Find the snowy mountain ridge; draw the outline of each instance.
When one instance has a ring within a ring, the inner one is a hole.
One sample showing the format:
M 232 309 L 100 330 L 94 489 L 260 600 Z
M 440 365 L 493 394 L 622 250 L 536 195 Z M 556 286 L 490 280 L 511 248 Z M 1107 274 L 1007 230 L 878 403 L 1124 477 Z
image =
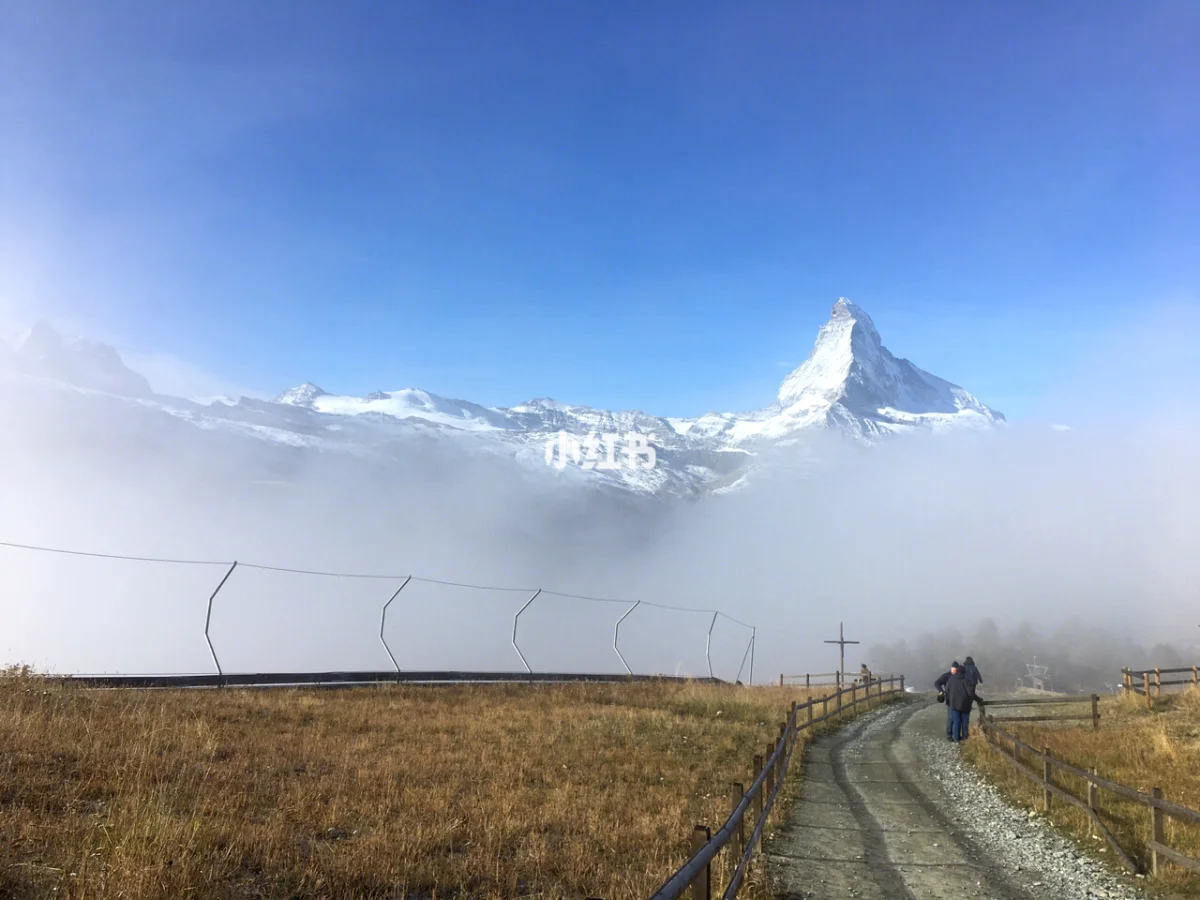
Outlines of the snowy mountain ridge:
M 224 429 L 285 446 L 402 456 L 405 440 L 454 440 L 469 449 L 505 455 L 523 466 L 566 479 L 647 493 L 695 495 L 729 490 L 746 483 L 762 451 L 778 446 L 790 448 L 806 434 L 832 431 L 857 441 L 871 442 L 904 432 L 993 427 L 1005 419 L 962 388 L 894 356 L 884 346 L 871 318 L 850 300 L 838 298 L 806 361 L 784 379 L 774 404 L 748 413 L 713 413 L 691 418 L 658 417 L 639 411 L 609 411 L 539 397 L 510 407 L 488 407 L 415 389 L 373 392 L 363 397 L 334 395 L 309 382 L 281 393 L 272 401 L 202 402 L 154 395 L 146 379 L 126 367 L 112 347 L 85 341 L 67 341 L 41 322 L 17 349 L 0 348 L 0 370 L 95 391 L 139 404 L 206 429 Z M 653 469 L 595 469 L 546 466 L 546 447 L 561 431 L 576 436 L 635 433 L 652 438 L 658 461 Z

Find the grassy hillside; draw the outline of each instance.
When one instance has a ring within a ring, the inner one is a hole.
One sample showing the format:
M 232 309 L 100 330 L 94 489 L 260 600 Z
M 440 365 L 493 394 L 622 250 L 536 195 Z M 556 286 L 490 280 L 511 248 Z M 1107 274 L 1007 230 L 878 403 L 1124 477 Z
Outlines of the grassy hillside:
M 1190 689 L 1155 700 L 1150 710 L 1142 697 L 1109 696 L 1101 701 L 1101 730 L 1079 723 L 998 723 L 999 727 L 1035 747 L 1048 747 L 1056 756 L 1083 768 L 1095 767 L 1101 776 L 1145 792 L 1156 786 L 1162 789 L 1166 799 L 1200 811 L 1200 691 Z M 1100 802 L 1111 815 L 1106 817 L 1122 846 L 1136 858 L 1147 859 L 1141 849 L 1150 834 L 1149 812 L 1147 808 L 1101 791 Z M 989 752 L 985 739 L 976 731 L 965 750 L 968 757 L 1013 796 L 1031 807 L 1040 804 L 1041 790 L 1018 774 L 999 754 Z M 1200 827 L 1166 818 L 1166 844 L 1194 858 L 1200 858 Z M 1052 820 L 1111 856 L 1102 840 L 1090 837 L 1087 817 L 1060 801 L 1052 805 Z M 1169 891 L 1186 889 L 1200 894 L 1200 879 L 1172 866 L 1158 884 Z M 1055 779 L 1077 796 L 1087 798 L 1085 782 L 1057 773 Z M 1068 711 L 1077 714 L 1083 711 L 1078 706 Z
M 718 825 L 728 813 L 729 782 L 750 780 L 750 755 L 766 750 L 793 699 L 804 700 L 803 690 L 668 683 L 414 687 L 394 686 L 333 690 L 96 691 L 11 674 L 0 678 L 0 896 L 77 898 L 414 897 L 644 897 L 686 858 L 693 824 Z

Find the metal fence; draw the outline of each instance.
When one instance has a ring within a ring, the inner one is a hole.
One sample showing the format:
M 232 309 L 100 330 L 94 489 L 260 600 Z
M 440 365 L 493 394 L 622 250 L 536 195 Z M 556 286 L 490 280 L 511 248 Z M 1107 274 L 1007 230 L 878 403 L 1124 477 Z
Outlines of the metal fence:
M 0 547 L 21 551 L 122 561 L 131 563 L 220 568 L 224 571 L 208 598 L 205 611 L 203 637 L 212 660 L 216 678 L 224 684 L 234 675 L 223 668 L 211 635 L 213 609 L 218 597 L 240 568 L 324 578 L 389 581 L 398 586 L 380 608 L 378 639 L 392 664 L 397 678 L 403 678 L 405 673 L 388 642 L 386 632 L 388 610 L 409 585 L 415 582 L 461 588 L 527 594 L 528 598 L 513 616 L 511 644 L 527 675 L 535 675 L 520 646 L 519 631 L 521 617 L 542 596 L 625 607 L 613 626 L 612 648 L 626 674 L 635 675 L 620 648 L 621 625 L 641 607 L 693 614 L 711 616 L 705 638 L 705 656 L 708 678 L 715 679 L 711 657 L 713 631 L 720 618 L 749 632 L 747 644 L 733 682 L 740 682 L 748 663 L 747 683 L 753 683 L 756 627 L 713 608 L 699 608 L 647 600 L 634 600 L 589 596 L 545 589 L 479 584 L 435 579 L 411 574 L 390 574 L 326 571 L 267 565 L 249 562 L 157 557 L 141 555 L 123 555 L 0 541 Z M 379 673 L 325 673 L 358 676 L 375 675 Z M 330 680 L 344 682 L 352 679 L 341 677 Z M 372 678 L 367 680 L 393 680 Z

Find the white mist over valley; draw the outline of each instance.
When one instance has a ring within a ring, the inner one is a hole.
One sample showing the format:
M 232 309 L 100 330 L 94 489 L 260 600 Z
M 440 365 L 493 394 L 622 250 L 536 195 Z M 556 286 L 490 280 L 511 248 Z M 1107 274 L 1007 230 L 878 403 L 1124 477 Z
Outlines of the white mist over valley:
M 623 672 L 612 647 L 614 622 L 636 601 L 644 602 L 622 625 L 621 650 L 634 672 L 705 675 L 709 625 L 714 675 L 747 678 L 748 623 L 755 626 L 755 681 L 789 670 L 830 671 L 835 658 L 823 643 L 843 620 L 870 663 L 920 666 L 988 619 L 1011 631 L 1027 621 L 1045 632 L 1082 619 L 1127 641 L 1087 643 L 1107 666 L 1146 662 L 1116 657 L 1171 642 L 1179 652 L 1195 645 L 1200 621 L 1200 489 L 1195 422 L 1183 385 L 1161 384 L 1141 409 L 1115 408 L 1077 423 L 1008 421 L 981 398 L 888 352 L 869 314 L 839 298 L 804 362 L 758 410 L 693 417 L 593 409 L 546 397 L 494 408 L 414 388 L 340 397 L 310 383 L 282 390 L 275 399 L 165 397 L 106 344 L 63 335 L 44 322 L 0 348 L 0 463 L 5 473 L 0 542 L 188 562 L 125 562 L 0 546 L 2 659 L 58 672 L 205 672 L 213 667 L 202 635 L 207 599 L 232 563 L 387 577 L 346 579 L 239 567 L 215 600 L 211 635 L 225 671 L 374 670 L 391 666 L 378 637 L 380 609 L 408 574 L 416 575 L 388 612 L 389 645 L 405 670 L 521 671 L 511 640 L 512 617 L 538 588 L 545 590 L 521 617 L 520 647 L 534 671 Z M 657 457 L 654 469 L 547 466 L 545 445 L 561 432 L 652 435 Z M 657 608 L 649 603 L 723 612 L 724 616 Z

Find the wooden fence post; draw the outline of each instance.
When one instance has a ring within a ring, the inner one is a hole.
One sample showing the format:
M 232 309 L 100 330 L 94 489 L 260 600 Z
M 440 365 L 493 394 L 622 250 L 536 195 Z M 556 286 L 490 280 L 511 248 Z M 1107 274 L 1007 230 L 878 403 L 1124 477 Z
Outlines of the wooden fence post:
M 781 672 L 779 679 L 779 687 L 782 688 L 784 687 L 784 676 Z
M 1193 674 L 1193 686 L 1199 688 L 1200 688 L 1200 666 L 1193 666 L 1192 670 Z
M 1099 700 L 1099 696 L 1095 694 L 1091 694 L 1091 699 L 1092 717 L 1093 729 L 1098 731 L 1100 724 L 1100 715 L 1098 707 Z
M 839 719 L 842 713 L 843 705 L 842 692 L 840 686 L 840 675 L 839 677 L 839 686 L 836 692 L 837 704 L 837 712 Z
M 1152 805 L 1151 810 L 1151 823 L 1152 839 L 1159 844 L 1165 844 L 1164 815 L 1161 809 Z M 1160 872 L 1160 858 L 1157 851 L 1151 850 L 1152 874 L 1156 877 Z M 1157 799 L 1161 799 L 1163 795 L 1161 788 L 1155 786 L 1152 790 L 1152 796 Z
M 773 791 L 775 784 L 777 769 L 776 762 L 771 762 L 766 768 L 766 777 L 760 794 L 764 805 L 767 797 Z M 779 747 L 777 741 L 774 745 L 768 744 L 765 759 L 769 760 L 777 747 Z
M 806 681 L 806 690 L 811 689 L 811 674 L 806 673 L 805 677 Z
M 1156 667 L 1154 671 L 1155 673 L 1155 696 L 1161 699 L 1161 671 L 1159 667 Z
M 744 820 L 744 814 L 737 822 L 732 835 L 730 844 L 732 853 L 730 864 L 731 870 L 736 868 L 744 852 L 745 843 Z M 744 789 L 742 783 L 731 783 L 730 802 L 731 816 L 737 809 L 744 797 Z
M 1089 780 L 1087 787 L 1087 799 L 1088 805 L 1092 812 L 1099 815 L 1098 790 L 1097 785 L 1092 781 Z M 1094 821 L 1089 823 L 1089 834 L 1095 834 L 1097 829 Z M 1094 778 L 1097 774 L 1097 767 L 1091 767 L 1090 772 Z
M 814 717 L 813 712 L 814 700 L 810 697 L 806 705 L 807 707 L 807 717 L 808 725 L 811 729 Z
M 710 873 L 711 863 L 700 871 L 691 886 L 691 900 L 710 900 Z M 711 838 L 711 831 L 707 826 L 698 824 L 694 827 L 692 837 L 692 856 L 700 851 Z
M 755 827 L 761 816 L 763 805 L 763 793 L 761 787 L 755 793 L 753 802 Z M 763 757 L 760 755 L 754 755 L 752 762 L 752 784 L 758 781 L 763 769 Z
M 1044 809 L 1048 814 L 1051 808 L 1052 794 L 1049 787 L 1052 782 L 1051 753 L 1048 746 L 1043 746 L 1043 799 Z
M 1151 699 L 1150 676 L 1148 671 L 1143 671 L 1143 683 L 1145 699 L 1147 709 L 1151 708 Z

